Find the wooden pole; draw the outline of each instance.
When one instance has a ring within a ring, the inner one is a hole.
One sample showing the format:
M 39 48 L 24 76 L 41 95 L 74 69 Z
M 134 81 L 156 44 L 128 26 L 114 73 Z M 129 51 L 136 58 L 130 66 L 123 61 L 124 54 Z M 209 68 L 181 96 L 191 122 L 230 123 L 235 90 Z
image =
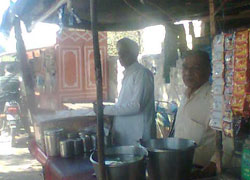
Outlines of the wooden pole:
M 211 37 L 214 37 L 216 33 L 215 22 L 215 15 L 214 17 L 215 13 L 214 2 L 213 0 L 209 0 L 209 4 L 210 18 L 210 31 Z
M 34 90 L 34 83 L 32 78 L 32 74 L 28 63 L 27 60 L 26 50 L 24 42 L 22 37 L 22 33 L 20 24 L 20 20 L 19 18 L 15 18 L 14 22 L 15 36 L 16 40 L 16 44 L 17 58 L 20 62 L 21 71 L 23 79 L 24 85 L 23 89 L 25 92 L 25 103 L 27 103 L 28 108 L 28 112 L 30 116 L 31 120 L 33 120 L 32 115 L 33 114 L 37 112 L 37 107 L 35 99 Z M 30 136 L 31 135 L 30 132 L 29 123 L 25 123 L 25 128 L 28 132 Z
M 17 58 L 20 62 L 22 75 L 25 87 L 26 96 L 27 98 L 28 108 L 30 109 L 31 113 L 36 113 L 37 109 L 35 108 L 37 107 L 36 105 L 34 91 L 34 82 L 32 78 L 32 74 L 27 60 L 26 50 L 22 36 L 22 33 L 20 23 L 20 21 L 17 17 L 14 22 L 15 23 L 14 25 L 16 42 Z
M 91 18 L 91 26 L 93 38 L 94 55 L 95 67 L 96 82 L 97 102 L 97 143 L 98 153 L 99 173 L 99 179 L 101 180 L 105 180 L 106 178 L 105 166 L 104 161 L 104 132 L 103 111 L 103 105 L 102 84 L 102 71 L 100 57 L 99 42 L 98 38 L 97 23 L 97 0 L 91 0 L 90 6 Z
M 222 132 L 220 131 L 216 131 L 216 152 L 215 150 L 216 154 L 216 163 L 217 173 L 218 175 L 222 173 L 222 151 L 223 147 L 222 142 Z
M 216 140 L 216 151 L 215 149 L 216 157 L 216 163 L 217 173 L 218 175 L 222 173 L 222 148 L 223 150 L 222 141 L 222 132 L 220 131 L 216 131 L 215 142 Z M 209 0 L 209 4 L 210 18 L 210 34 L 212 39 L 216 34 L 215 17 L 215 13 L 214 2 L 213 0 Z

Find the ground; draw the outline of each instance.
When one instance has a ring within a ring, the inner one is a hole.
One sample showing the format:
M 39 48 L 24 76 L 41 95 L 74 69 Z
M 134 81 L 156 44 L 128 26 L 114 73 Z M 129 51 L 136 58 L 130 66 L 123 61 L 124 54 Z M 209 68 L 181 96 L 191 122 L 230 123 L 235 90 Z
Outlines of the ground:
M 39 162 L 32 157 L 27 147 L 28 141 L 27 134 L 21 134 L 21 135 L 17 137 L 17 145 L 13 148 L 10 144 L 10 138 L 7 133 L 3 133 L 0 137 L 0 180 L 41 180 L 43 179 L 42 172 L 42 168 Z

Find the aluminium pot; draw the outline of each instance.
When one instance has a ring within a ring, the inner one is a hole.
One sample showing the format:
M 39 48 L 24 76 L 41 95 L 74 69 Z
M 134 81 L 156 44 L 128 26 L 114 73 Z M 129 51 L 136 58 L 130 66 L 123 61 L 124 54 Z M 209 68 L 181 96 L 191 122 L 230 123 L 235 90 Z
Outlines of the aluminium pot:
M 60 143 L 60 153 L 61 157 L 66 158 L 70 158 L 74 156 L 74 141 L 71 139 L 67 139 L 65 140 L 61 140 Z
M 105 153 L 106 179 L 109 180 L 146 180 L 146 159 L 147 151 L 145 148 L 137 146 L 118 146 L 116 147 L 110 147 L 105 149 Z M 94 167 L 95 172 L 97 176 L 97 179 L 99 179 L 98 167 L 99 167 L 98 159 L 97 155 L 97 151 L 96 151 L 91 154 L 90 159 Z M 120 159 L 117 161 L 116 157 Z
M 189 176 L 192 169 L 192 165 L 195 147 L 196 147 L 196 143 L 191 140 L 175 138 L 168 138 L 164 139 L 151 139 L 141 143 L 148 151 L 148 171 L 150 179 L 157 180 L 179 180 L 188 179 Z
M 52 157 L 61 155 L 60 154 L 60 144 L 59 146 L 60 141 L 63 137 L 63 129 L 61 128 L 57 128 L 59 129 L 55 129 L 45 130 L 44 132 L 45 148 L 46 155 Z

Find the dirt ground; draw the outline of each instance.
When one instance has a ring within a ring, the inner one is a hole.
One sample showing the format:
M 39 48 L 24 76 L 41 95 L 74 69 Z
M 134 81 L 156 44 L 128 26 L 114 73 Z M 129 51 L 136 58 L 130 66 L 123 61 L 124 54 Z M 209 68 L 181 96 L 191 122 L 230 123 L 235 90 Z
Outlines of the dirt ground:
M 31 156 L 27 147 L 27 143 L 28 137 L 27 139 L 27 134 L 23 134 L 17 137 L 17 145 L 13 148 L 10 143 L 10 138 L 7 133 L 2 133 L 0 137 L 0 180 L 41 180 L 43 179 L 42 172 L 42 168 L 39 162 L 36 160 Z

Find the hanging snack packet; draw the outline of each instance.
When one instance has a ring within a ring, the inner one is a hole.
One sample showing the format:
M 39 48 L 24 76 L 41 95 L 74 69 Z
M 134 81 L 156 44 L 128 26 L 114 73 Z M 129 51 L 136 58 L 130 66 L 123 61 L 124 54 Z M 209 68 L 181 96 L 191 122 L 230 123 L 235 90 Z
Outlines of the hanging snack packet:
M 224 40 L 225 42 L 225 49 L 226 51 L 233 50 L 234 46 L 234 34 L 225 34 Z
M 232 138 L 234 133 L 233 132 L 233 124 L 234 123 L 230 122 L 223 121 L 222 126 L 223 131 L 224 135 Z
M 233 69 L 233 61 L 234 57 L 233 59 L 234 55 L 233 57 L 233 51 L 229 50 L 231 51 L 226 51 L 225 54 L 225 65 L 226 67 L 224 68 L 229 69 Z
M 241 44 L 239 43 L 243 44 L 246 43 L 247 45 L 248 41 L 249 34 L 248 30 L 243 30 L 245 31 L 240 31 L 236 33 L 235 43 Z

